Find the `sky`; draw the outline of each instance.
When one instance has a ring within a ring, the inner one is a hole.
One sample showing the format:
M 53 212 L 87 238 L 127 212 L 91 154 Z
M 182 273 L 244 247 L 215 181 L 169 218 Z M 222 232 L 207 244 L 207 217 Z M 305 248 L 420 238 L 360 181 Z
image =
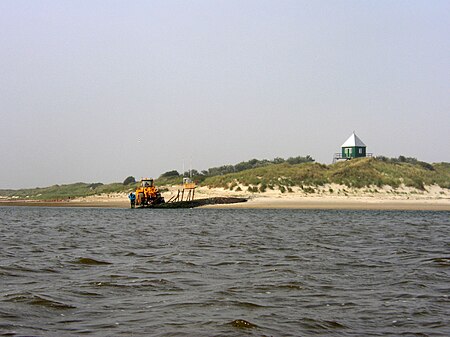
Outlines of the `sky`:
M 450 1 L 320 0 L 262 0 L 148 1 L 82 0 L 78 1 L 2 0 L 0 4 L 0 188 L 30 188 L 78 182 L 121 182 L 127 177 L 157 177 L 166 171 L 193 168 L 199 170 L 248 160 L 311 155 L 318 162 L 331 163 L 333 155 L 354 131 L 366 143 L 368 152 L 389 157 L 406 156 L 429 162 L 450 162 Z

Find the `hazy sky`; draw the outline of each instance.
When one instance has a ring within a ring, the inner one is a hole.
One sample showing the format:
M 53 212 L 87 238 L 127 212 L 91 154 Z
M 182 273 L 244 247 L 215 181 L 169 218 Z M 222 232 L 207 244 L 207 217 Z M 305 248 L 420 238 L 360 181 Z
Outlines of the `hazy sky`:
M 373 154 L 394 157 L 406 155 L 430 162 L 450 161 L 450 1 L 381 1 L 319 1 L 249 0 L 199 1 L 91 1 L 39 1 L 1 0 L 0 6 L 0 188 L 34 187 L 76 182 L 121 182 L 128 176 L 158 176 L 165 171 L 192 167 L 200 170 L 225 164 L 234 164 L 244 160 L 310 155 L 319 162 L 330 163 L 333 155 L 354 130 Z

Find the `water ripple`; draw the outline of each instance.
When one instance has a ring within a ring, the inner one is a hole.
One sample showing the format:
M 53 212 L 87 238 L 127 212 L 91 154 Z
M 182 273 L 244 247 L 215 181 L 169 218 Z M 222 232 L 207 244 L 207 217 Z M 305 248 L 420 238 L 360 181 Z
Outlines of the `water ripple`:
M 250 210 L 146 210 L 35 208 L 0 208 L 0 335 L 9 336 L 155 336 L 428 336 L 449 336 L 450 272 L 450 212 Z

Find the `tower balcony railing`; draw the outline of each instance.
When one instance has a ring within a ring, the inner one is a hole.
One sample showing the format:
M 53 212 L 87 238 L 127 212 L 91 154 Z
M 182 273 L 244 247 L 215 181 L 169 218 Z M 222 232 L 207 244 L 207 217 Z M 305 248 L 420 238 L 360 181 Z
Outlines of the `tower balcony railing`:
M 349 156 L 344 155 L 343 157 L 342 153 L 335 153 L 333 157 L 333 163 L 334 163 L 339 160 L 349 160 L 355 158 L 349 155 Z M 373 153 L 366 153 L 365 157 L 373 157 Z M 360 158 L 362 157 L 357 157 Z

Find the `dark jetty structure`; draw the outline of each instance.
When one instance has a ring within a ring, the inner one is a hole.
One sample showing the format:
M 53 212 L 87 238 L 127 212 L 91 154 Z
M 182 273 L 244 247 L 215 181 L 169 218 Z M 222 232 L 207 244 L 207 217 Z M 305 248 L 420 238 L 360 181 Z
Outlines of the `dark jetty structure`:
M 164 203 L 155 205 L 151 205 L 143 207 L 137 207 L 140 208 L 149 208 L 166 209 L 189 208 L 193 208 L 208 205 L 230 204 L 246 202 L 248 199 L 244 198 L 230 197 L 213 197 L 215 198 L 195 199 L 197 200 L 181 201 Z

